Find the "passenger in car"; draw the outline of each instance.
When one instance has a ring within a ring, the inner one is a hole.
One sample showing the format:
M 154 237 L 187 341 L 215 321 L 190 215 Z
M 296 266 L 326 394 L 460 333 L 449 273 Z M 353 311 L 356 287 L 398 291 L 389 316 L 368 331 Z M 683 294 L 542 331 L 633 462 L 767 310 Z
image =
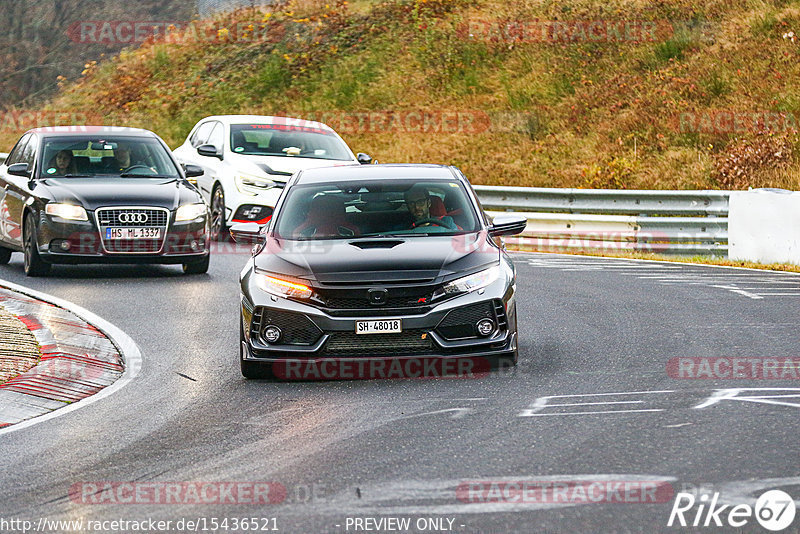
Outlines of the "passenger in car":
M 49 175 L 64 176 L 70 174 L 77 174 L 77 167 L 72 154 L 71 150 L 60 150 L 51 160 L 47 168 L 47 171 Z

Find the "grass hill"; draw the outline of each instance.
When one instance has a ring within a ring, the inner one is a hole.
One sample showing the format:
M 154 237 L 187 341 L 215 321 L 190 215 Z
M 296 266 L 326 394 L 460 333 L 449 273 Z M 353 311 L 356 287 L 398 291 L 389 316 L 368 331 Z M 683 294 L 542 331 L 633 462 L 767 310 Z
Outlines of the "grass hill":
M 326 121 L 340 132 L 355 151 L 367 152 L 383 162 L 402 161 L 452 163 L 462 168 L 473 183 L 555 187 L 692 188 L 800 187 L 800 157 L 797 130 L 800 119 L 800 34 L 800 2 L 751 0 L 654 0 L 573 0 L 557 2 L 549 0 L 488 0 L 296 1 L 224 15 L 209 32 L 207 22 L 130 50 L 99 64 L 89 64 L 81 79 L 67 84 L 46 106 L 49 110 L 86 110 L 101 115 L 103 122 L 151 128 L 174 147 L 181 143 L 197 119 L 219 113 L 283 114 Z M 5 128 L 1 139 L 7 147 L 17 134 Z

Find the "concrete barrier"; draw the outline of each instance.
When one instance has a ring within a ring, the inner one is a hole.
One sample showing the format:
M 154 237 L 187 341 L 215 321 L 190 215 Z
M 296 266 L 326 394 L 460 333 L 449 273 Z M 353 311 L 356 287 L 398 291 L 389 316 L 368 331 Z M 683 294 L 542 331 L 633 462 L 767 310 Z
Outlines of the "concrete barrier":
M 731 192 L 728 219 L 729 258 L 733 260 L 742 260 L 763 263 L 787 263 L 800 265 L 800 193 L 776 189 L 757 189 L 752 191 Z

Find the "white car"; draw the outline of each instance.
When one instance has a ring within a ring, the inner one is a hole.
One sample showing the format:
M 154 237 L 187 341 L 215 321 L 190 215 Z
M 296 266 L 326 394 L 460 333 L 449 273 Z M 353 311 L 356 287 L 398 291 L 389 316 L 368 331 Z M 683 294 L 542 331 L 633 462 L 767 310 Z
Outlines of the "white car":
M 372 162 L 371 156 L 360 153 L 356 156 L 333 129 L 322 123 L 293 118 L 268 116 L 227 115 L 206 117 L 196 124 L 183 145 L 173 151 L 180 163 L 201 166 L 205 173 L 196 180 L 198 188 L 211 207 L 211 239 L 227 239 L 227 227 L 231 224 L 241 222 L 267 223 L 271 218 L 275 204 L 288 179 L 297 171 L 319 167 L 368 164 Z

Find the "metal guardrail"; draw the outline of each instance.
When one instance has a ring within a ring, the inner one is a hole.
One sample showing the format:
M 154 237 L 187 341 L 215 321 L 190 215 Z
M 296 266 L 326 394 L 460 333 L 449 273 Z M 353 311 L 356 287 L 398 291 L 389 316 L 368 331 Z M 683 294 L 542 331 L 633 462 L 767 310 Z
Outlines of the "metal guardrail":
M 727 224 L 729 192 L 709 190 L 697 191 L 608 190 L 532 188 L 489 186 L 474 186 L 484 208 L 491 214 L 502 212 L 516 212 L 528 218 L 527 229 L 519 236 L 505 239 L 508 246 L 547 251 L 636 251 L 680 255 L 703 255 L 726 256 L 728 243 Z

